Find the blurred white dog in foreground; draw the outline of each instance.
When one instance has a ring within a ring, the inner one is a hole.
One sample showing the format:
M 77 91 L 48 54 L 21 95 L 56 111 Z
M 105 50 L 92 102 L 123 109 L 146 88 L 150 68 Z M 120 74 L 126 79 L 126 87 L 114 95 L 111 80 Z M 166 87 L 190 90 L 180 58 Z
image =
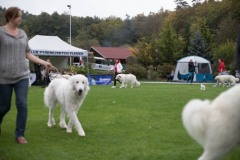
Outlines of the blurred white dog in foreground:
M 49 85 L 45 90 L 44 95 L 44 101 L 46 106 L 49 107 L 49 112 L 48 127 L 51 127 L 56 124 L 53 115 L 54 109 L 58 101 L 60 103 L 61 107 L 60 121 L 59 126 L 62 128 L 66 128 L 67 132 L 71 133 L 73 125 L 76 129 L 78 133 L 79 136 L 85 136 L 85 133 L 77 116 L 77 114 L 90 88 L 89 89 L 88 78 L 83 75 L 77 74 L 79 75 L 74 75 L 69 77 L 68 79 L 62 78 L 57 78 L 52 80 Z M 65 114 L 67 113 L 69 117 L 69 118 L 68 126 L 65 121 Z
M 198 160 L 218 160 L 222 158 L 240 143 L 240 93 L 240 86 L 237 85 L 222 93 L 216 98 L 212 102 L 208 100 L 204 100 L 194 99 L 188 102 L 184 108 L 182 114 L 183 124 L 187 131 L 191 136 L 194 139 L 204 148 L 204 152 Z
M 200 85 L 200 90 L 205 90 L 206 88 L 204 84 L 202 82 Z
M 120 81 L 122 83 L 120 87 L 121 88 L 127 88 L 127 87 L 128 82 L 131 86 L 131 88 L 140 86 L 140 83 L 137 79 L 135 75 L 131 74 L 118 74 L 116 77 L 116 79 Z
M 237 78 L 232 75 L 219 75 L 215 77 L 215 80 L 219 81 L 216 83 L 220 83 L 222 87 L 223 86 L 224 88 L 226 82 L 228 86 L 233 86 L 237 83 L 235 82 L 239 82 L 239 78 Z

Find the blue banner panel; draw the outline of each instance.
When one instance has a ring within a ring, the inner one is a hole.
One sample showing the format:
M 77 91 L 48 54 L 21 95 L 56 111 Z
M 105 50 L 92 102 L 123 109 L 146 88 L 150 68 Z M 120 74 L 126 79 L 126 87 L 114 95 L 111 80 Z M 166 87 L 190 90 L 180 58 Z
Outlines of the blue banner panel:
M 106 75 L 88 75 L 88 80 L 90 85 L 107 85 L 112 83 L 112 75 L 108 75 L 110 74 Z
M 212 74 L 196 74 L 197 83 L 198 82 L 212 82 L 213 81 L 213 77 Z

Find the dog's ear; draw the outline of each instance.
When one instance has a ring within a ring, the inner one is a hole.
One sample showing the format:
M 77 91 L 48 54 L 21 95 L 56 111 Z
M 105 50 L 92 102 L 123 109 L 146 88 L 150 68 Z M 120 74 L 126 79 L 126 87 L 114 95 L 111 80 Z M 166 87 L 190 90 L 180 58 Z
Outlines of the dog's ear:
M 85 86 L 85 90 L 88 91 L 90 90 L 90 88 L 87 84 L 87 86 Z
M 86 91 L 90 90 L 88 79 L 87 77 L 84 81 L 84 90 Z
M 85 91 L 89 91 L 90 89 L 89 85 L 88 80 L 84 82 L 84 86 L 85 84 L 84 89 Z
M 75 83 L 74 79 L 70 78 L 72 79 L 68 79 L 71 84 L 71 89 L 74 90 L 75 90 Z

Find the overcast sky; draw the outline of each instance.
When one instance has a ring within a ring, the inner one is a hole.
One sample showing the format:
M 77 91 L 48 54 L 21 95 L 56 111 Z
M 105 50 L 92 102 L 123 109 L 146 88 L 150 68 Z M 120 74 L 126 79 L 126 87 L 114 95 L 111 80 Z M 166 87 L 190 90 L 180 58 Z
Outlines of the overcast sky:
M 60 14 L 65 13 L 69 13 L 70 9 L 66 6 L 71 4 L 71 15 L 80 17 L 84 17 L 88 16 L 92 17 L 96 16 L 102 18 L 106 18 L 112 16 L 120 17 L 125 20 L 127 13 L 131 18 L 139 14 L 144 14 L 146 17 L 151 12 L 157 13 L 162 7 L 165 10 L 169 10 L 173 11 L 176 7 L 174 0 L 0 0 L 0 6 L 7 8 L 11 6 L 16 6 L 25 11 L 27 11 L 32 14 L 37 15 L 41 14 L 41 12 L 46 12 L 51 14 L 55 11 Z M 186 0 L 190 5 L 192 0 Z

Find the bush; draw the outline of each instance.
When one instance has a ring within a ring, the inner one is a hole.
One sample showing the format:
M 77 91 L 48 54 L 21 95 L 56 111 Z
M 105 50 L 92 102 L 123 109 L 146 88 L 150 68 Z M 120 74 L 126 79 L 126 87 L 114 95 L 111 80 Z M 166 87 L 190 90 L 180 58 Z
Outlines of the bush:
M 167 78 L 167 76 L 172 72 L 170 71 L 175 70 L 175 66 L 171 64 L 167 63 L 162 64 L 164 65 L 160 65 L 157 67 L 157 71 L 158 71 L 160 77 L 163 78 Z
M 88 75 L 88 71 L 86 67 L 81 67 L 71 66 L 67 69 L 66 70 L 70 73 L 76 72 L 78 74 L 82 74 L 87 76 Z M 95 70 L 91 68 L 89 68 L 89 74 L 96 74 L 94 75 L 100 74 L 98 75 L 107 74 L 113 74 L 113 71 L 109 71 Z
M 150 80 L 158 80 L 159 78 L 159 73 L 157 72 L 157 68 L 151 65 L 148 67 L 147 75 L 147 79 Z
M 87 75 L 87 68 L 81 67 L 75 67 L 75 70 L 77 74 L 80 74 Z
M 147 72 L 145 68 L 137 64 L 130 64 L 132 65 L 127 64 L 126 67 L 125 73 L 127 74 L 129 73 L 134 74 L 137 78 L 138 79 L 146 79 L 147 77 Z
M 224 60 L 225 66 L 225 70 L 231 71 L 232 74 L 235 71 L 236 67 L 235 54 L 236 56 L 236 44 L 235 42 L 227 41 L 227 43 L 219 45 L 219 46 L 214 49 L 213 60 L 213 70 L 214 74 L 218 75 L 218 59 L 220 58 Z

